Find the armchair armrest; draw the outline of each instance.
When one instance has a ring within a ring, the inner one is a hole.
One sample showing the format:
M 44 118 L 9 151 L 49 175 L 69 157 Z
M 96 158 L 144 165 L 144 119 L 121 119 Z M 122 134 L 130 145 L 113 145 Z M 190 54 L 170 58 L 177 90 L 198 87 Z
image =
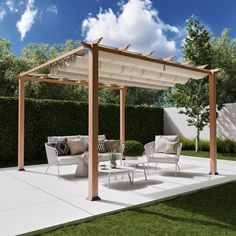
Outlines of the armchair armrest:
M 155 141 L 151 142 L 150 142 L 144 145 L 145 152 L 147 156 L 147 158 L 148 158 L 153 155 L 153 154 L 155 151 Z
M 176 158 L 179 159 L 182 148 L 182 144 L 180 141 L 178 148 L 177 149 Z
M 49 146 L 46 142 L 45 144 L 46 153 L 48 162 L 49 165 L 57 165 L 59 164 L 58 159 L 58 152 L 56 148 Z
M 122 154 L 123 157 L 123 154 L 125 146 L 124 144 L 120 144 L 120 146 L 118 150 L 118 152 Z

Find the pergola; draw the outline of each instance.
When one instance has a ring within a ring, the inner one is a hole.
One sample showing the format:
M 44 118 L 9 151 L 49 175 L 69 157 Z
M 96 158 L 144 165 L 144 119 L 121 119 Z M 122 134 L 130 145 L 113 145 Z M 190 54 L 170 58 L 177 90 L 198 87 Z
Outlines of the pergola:
M 88 86 L 89 100 L 89 109 L 88 113 L 89 119 L 89 128 L 88 132 L 89 136 L 89 172 L 88 176 L 89 182 L 89 186 L 88 199 L 93 201 L 99 199 L 98 192 L 98 88 L 105 88 L 115 89 L 120 91 L 120 139 L 123 144 L 125 140 L 125 92 L 128 87 L 136 87 L 156 89 L 164 89 L 169 87 L 173 87 L 176 83 L 181 84 L 185 84 L 189 78 L 198 80 L 209 76 L 209 94 L 210 116 L 210 174 L 217 174 L 216 126 L 216 74 L 219 69 L 206 70 L 204 65 L 194 67 L 190 65 L 190 62 L 184 62 L 180 63 L 172 62 L 173 56 L 163 59 L 152 57 L 153 51 L 141 54 L 128 51 L 130 44 L 125 45 L 120 48 L 110 47 L 100 44 L 101 38 L 91 43 L 82 43 L 80 47 L 58 57 L 19 75 L 19 106 L 18 141 L 18 170 L 24 170 L 24 140 L 25 118 L 25 81 L 30 80 L 50 83 Z M 40 74 L 39 69 L 47 68 L 51 69 L 49 74 Z

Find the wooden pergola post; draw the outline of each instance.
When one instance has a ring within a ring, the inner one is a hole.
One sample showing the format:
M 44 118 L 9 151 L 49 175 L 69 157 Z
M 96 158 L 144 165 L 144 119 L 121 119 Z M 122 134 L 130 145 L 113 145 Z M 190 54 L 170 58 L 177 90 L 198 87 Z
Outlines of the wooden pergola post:
M 120 140 L 123 145 L 125 141 L 125 98 L 126 90 L 128 89 L 124 88 L 120 88 Z
M 88 199 L 92 201 L 99 200 L 98 193 L 98 62 L 98 44 L 91 44 L 89 51 L 89 81 L 88 85 L 89 97 L 89 108 L 88 112 L 89 117 L 88 118 L 89 122 L 88 126 L 89 126 L 89 156 L 88 167 L 89 165 L 88 174 L 89 186 Z
M 24 136 L 25 118 L 25 81 L 22 77 L 20 80 L 19 78 L 19 86 L 18 97 L 19 95 L 18 102 L 18 142 L 18 170 L 20 171 L 24 171 Z
M 216 131 L 216 73 L 212 72 L 213 73 L 209 75 L 209 95 L 210 115 L 210 173 L 208 174 L 217 175 L 218 175 L 217 168 L 217 150 Z

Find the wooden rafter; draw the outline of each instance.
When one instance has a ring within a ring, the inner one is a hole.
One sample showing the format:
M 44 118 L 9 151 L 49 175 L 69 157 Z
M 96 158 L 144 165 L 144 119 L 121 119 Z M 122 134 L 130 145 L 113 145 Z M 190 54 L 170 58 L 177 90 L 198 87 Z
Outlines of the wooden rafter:
M 171 61 L 176 57 L 174 56 L 170 56 L 162 59 L 165 61 Z
M 204 69 L 208 66 L 206 63 L 205 65 L 201 65 L 197 66 L 197 68 Z
M 180 63 L 176 63 L 171 61 L 164 61 L 161 59 L 156 58 L 152 57 L 146 57 L 141 54 L 134 53 L 129 51 L 120 51 L 115 48 L 109 47 L 99 44 L 98 46 L 100 51 L 111 53 L 128 57 L 142 60 L 160 64 L 165 64 L 165 65 L 174 67 L 184 69 L 191 71 L 193 71 L 203 73 L 207 75 L 211 74 L 211 71 L 206 69 L 202 69 L 194 67 L 187 66 Z M 91 44 L 85 43 L 82 44 L 87 48 L 91 48 Z
M 132 44 L 127 44 L 117 49 L 120 51 L 124 51 L 128 49 L 131 45 Z
M 49 61 L 38 66 L 32 69 L 25 72 L 23 72 L 19 75 L 22 76 L 29 75 L 31 73 L 46 67 L 51 65 L 66 58 L 68 58 L 68 57 L 73 55 L 83 50 L 84 50 L 85 47 L 83 45 L 73 50 L 62 55 L 55 58 L 56 59 L 49 60 Z
M 179 64 L 185 65 L 189 65 L 193 62 L 190 60 L 186 60 L 188 61 L 183 61 Z
M 103 37 L 100 37 L 97 39 L 90 43 L 93 44 L 99 44 L 103 39 Z
M 144 57 L 147 57 L 152 55 L 155 51 L 156 50 L 151 50 L 153 51 L 149 51 L 142 54 Z

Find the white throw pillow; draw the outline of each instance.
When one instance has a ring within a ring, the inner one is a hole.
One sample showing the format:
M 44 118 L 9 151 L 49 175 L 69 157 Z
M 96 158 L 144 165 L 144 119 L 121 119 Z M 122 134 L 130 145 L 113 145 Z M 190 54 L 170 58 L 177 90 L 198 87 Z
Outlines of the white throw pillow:
M 165 151 L 166 144 L 166 140 L 161 137 L 163 136 L 156 136 L 155 139 L 155 152 L 157 153 L 161 153 Z
M 155 138 L 155 152 L 158 153 L 164 153 L 166 148 L 166 143 L 173 142 L 179 142 L 179 136 L 177 135 L 156 135 Z

